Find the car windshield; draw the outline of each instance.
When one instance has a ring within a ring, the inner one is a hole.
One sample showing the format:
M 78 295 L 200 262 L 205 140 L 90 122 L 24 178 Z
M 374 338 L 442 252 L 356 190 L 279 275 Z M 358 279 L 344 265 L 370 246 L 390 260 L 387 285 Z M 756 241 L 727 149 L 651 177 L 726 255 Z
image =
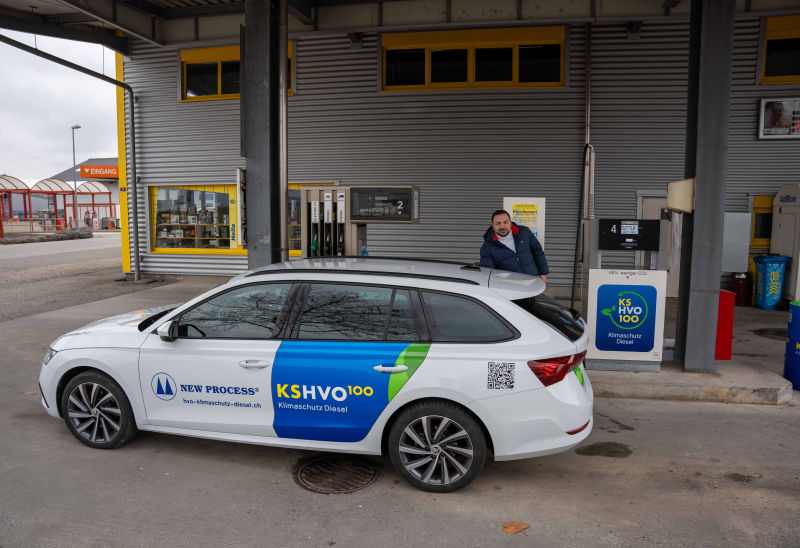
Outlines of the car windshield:
M 582 336 L 585 330 L 585 326 L 579 319 L 577 312 L 573 315 L 572 311 L 551 298 L 541 294 L 539 296 L 511 301 L 537 318 L 545 322 L 565 336 L 565 337 L 574 342 Z

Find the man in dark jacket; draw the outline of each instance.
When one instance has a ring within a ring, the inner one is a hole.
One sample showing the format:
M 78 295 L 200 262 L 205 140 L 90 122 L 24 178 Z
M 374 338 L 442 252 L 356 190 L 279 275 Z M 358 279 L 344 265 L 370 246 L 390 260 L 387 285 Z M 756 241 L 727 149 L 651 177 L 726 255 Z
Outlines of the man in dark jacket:
M 491 226 L 484 235 L 484 242 L 480 251 L 480 266 L 539 276 L 546 284 L 546 276 L 550 271 L 542 247 L 530 229 L 526 227 L 521 227 L 512 222 L 509 214 L 504 210 L 498 210 L 493 213 Z

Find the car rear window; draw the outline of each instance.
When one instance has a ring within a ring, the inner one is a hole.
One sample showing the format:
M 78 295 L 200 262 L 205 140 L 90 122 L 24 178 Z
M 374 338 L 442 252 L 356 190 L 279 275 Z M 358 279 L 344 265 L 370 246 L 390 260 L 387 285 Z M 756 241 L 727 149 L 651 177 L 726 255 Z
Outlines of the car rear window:
M 562 305 L 555 300 L 542 294 L 538 295 L 539 296 L 511 301 L 522 308 L 537 318 L 545 322 L 558 331 L 573 342 L 577 340 L 583 335 L 585 328 L 583 323 L 574 317 L 570 309 Z

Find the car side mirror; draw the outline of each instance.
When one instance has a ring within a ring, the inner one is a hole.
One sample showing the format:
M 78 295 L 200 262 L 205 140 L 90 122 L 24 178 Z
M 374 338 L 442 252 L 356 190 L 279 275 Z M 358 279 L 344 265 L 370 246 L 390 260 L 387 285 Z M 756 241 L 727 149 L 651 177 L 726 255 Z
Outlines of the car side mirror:
M 172 320 L 162 324 L 162 325 L 158 327 L 156 331 L 162 341 L 168 342 L 172 342 L 177 339 L 177 320 Z

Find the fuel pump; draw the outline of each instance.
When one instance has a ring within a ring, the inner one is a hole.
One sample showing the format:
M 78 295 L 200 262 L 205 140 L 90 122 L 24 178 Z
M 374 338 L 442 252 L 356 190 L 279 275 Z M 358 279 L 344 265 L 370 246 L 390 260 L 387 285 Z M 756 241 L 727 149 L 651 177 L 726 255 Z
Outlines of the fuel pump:
M 617 219 L 591 219 L 586 222 L 588 247 L 585 260 L 589 267 L 589 298 L 587 318 L 590 336 L 586 362 L 587 369 L 659 372 L 662 359 L 667 272 L 668 264 L 669 220 Z M 645 268 L 615 267 L 613 263 L 620 255 L 611 251 L 645 251 Z
M 300 186 L 301 200 L 301 241 L 302 257 L 367 255 L 367 224 L 419 224 L 419 187 L 412 185 L 403 185 L 379 187 L 364 185 L 342 185 L 324 187 L 316 186 Z

